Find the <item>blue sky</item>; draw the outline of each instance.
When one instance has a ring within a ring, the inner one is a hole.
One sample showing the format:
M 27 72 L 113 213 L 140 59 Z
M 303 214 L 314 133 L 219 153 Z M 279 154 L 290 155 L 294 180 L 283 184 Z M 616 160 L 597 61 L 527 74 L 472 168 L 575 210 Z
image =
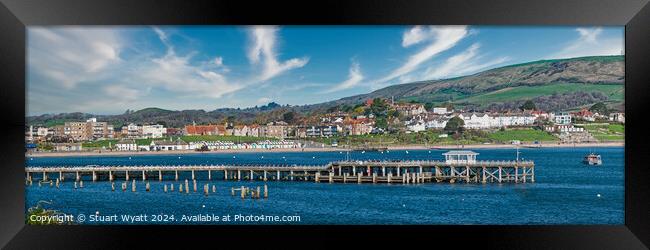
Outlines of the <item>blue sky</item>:
M 27 115 L 68 112 L 84 112 L 98 114 L 116 114 L 148 107 L 156 107 L 175 110 L 192 109 L 211 110 L 224 107 L 250 107 L 274 101 L 281 104 L 301 105 L 317 103 L 368 92 L 391 85 L 423 80 L 440 79 L 470 74 L 501 66 L 543 59 L 566 58 L 584 56 L 624 54 L 624 27 L 518 26 L 41 26 L 30 26 L 28 30 L 27 68 Z

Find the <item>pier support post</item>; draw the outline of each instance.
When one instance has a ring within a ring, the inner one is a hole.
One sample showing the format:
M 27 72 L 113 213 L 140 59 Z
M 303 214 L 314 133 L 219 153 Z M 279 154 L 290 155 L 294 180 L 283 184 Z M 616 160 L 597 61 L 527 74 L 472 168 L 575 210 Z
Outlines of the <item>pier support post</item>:
M 249 176 L 249 180 L 253 180 L 254 176 L 254 174 L 253 170 L 250 170 Z
M 482 183 L 485 184 L 486 182 L 486 168 L 484 165 L 482 168 Z
M 357 175 L 357 183 L 362 183 L 362 175 L 364 174 L 359 174 L 361 175 Z
M 60 172 L 59 170 L 59 177 L 60 181 L 64 181 L 64 177 L 61 170 Z
M 342 174 L 342 166 L 338 166 L 338 175 L 341 176 Z
M 316 183 L 320 182 L 319 177 L 320 177 L 320 173 L 318 172 L 316 172 L 315 175 L 315 181 Z
M 264 197 L 265 199 L 268 198 L 268 189 L 267 185 L 264 185 Z
M 179 170 L 175 170 L 175 181 L 178 181 L 179 176 L 178 171 Z
M 114 179 L 113 174 L 112 176 L 112 171 L 109 171 L 109 181 L 111 181 L 111 183 Z
M 470 167 L 468 166 L 466 166 L 466 183 L 470 183 Z
M 129 181 L 129 174 L 128 170 L 126 171 L 125 172 L 125 180 L 128 181 Z
M 531 171 L 532 173 L 531 178 L 531 182 L 533 182 L 534 184 L 535 180 L 535 173 L 534 166 L 535 165 L 531 166 Z
M 294 176 L 294 171 L 290 171 L 290 179 L 292 182 L 294 178 L 293 174 Z
M 264 170 L 264 174 L 263 179 L 265 181 L 267 181 L 267 170 Z
M 332 172 L 330 172 L 329 175 L 329 181 L 328 179 L 329 183 L 333 183 L 333 177 L 334 173 Z
M 192 169 L 191 174 L 192 180 L 195 180 L 195 171 L 193 170 Z
M 523 170 L 523 174 L 522 172 L 523 178 L 523 183 L 526 183 L 527 173 L 527 171 L 526 173 L 527 169 L 524 165 Z
M 224 180 L 228 180 L 228 171 L 224 169 Z
M 372 176 L 372 181 L 373 183 L 377 183 L 377 173 L 374 173 L 373 171 Z
M 391 178 L 392 180 L 392 173 L 388 173 L 387 178 L 387 183 L 391 184 L 390 183 L 392 182 Z
M 276 180 L 279 181 L 281 177 L 279 169 L 276 174 L 277 176 L 276 175 Z
M 516 165 L 515 167 L 515 183 L 518 183 L 519 181 L 518 167 Z
M 241 170 L 237 170 L 237 180 L 241 180 Z
M 353 171 L 352 175 L 355 176 L 357 175 L 356 171 L 356 167 L 354 166 L 352 166 L 352 173 Z
M 44 171 L 43 170 L 42 177 L 43 181 L 47 181 L 47 173 Z
M 344 173 L 343 176 L 343 182 L 346 183 L 347 183 L 347 179 L 348 173 Z
M 97 175 L 95 171 L 92 171 L 92 179 L 94 183 L 97 179 Z
M 158 172 L 159 181 L 162 181 L 162 172 L 160 169 Z
M 78 171 L 76 173 L 76 181 L 78 182 L 80 179 L 80 175 Z
M 501 183 L 502 181 L 502 168 L 500 165 L 498 168 L 498 182 Z
M 208 180 L 211 180 L 211 170 L 208 170 Z
M 401 176 L 401 169 L 398 165 L 397 170 L 397 175 L 398 177 Z
M 384 166 L 382 166 L 382 176 L 384 176 L 385 178 L 386 174 L 386 167 Z
M 142 181 L 145 181 L 146 179 L 146 174 L 144 169 L 142 172 Z

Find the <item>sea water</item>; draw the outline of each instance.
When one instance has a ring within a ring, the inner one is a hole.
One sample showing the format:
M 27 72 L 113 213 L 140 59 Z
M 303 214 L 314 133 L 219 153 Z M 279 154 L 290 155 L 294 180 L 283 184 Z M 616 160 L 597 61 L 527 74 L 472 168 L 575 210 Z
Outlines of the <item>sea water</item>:
M 26 210 L 40 202 L 43 207 L 75 216 L 84 215 L 84 221 L 78 224 L 351 224 L 359 225 L 374 224 L 439 224 L 454 225 L 477 224 L 506 225 L 529 224 L 608 224 L 619 225 L 624 223 L 624 147 L 590 148 L 567 148 L 520 148 L 520 159 L 535 161 L 535 183 L 489 183 L 485 184 L 447 183 L 395 184 L 320 183 L 297 181 L 224 181 L 220 171 L 212 171 L 212 181 L 207 180 L 207 171 L 196 171 L 197 192 L 179 193 L 178 187 L 187 179 L 192 190 L 191 172 L 180 172 L 179 181 L 174 181 L 174 173 L 165 173 L 164 180 L 159 183 L 157 173 L 148 177 L 151 191 L 145 192 L 145 185 L 137 173 L 131 178 L 136 180 L 136 192 L 131 191 L 131 180 L 127 184 L 127 191 L 120 190 L 125 177 L 119 175 L 115 183 L 115 191 L 111 191 L 111 183 L 105 180 L 94 182 L 89 174 L 83 176 L 84 188 L 74 188 L 74 174 L 68 176 L 58 189 L 47 184 L 37 185 L 40 174 L 34 174 L 34 184 L 26 187 Z M 329 162 L 346 159 L 363 160 L 444 160 L 442 155 L 446 150 L 401 150 L 384 152 L 273 152 L 106 156 L 36 157 L 26 159 L 27 166 L 139 165 L 266 164 L 289 165 L 323 165 Z M 478 160 L 515 160 L 515 149 L 476 149 Z M 266 183 L 269 199 L 241 199 L 238 190 L 233 197 L 230 189 L 243 186 L 262 189 Z M 583 156 L 592 152 L 601 154 L 603 162 L 601 166 L 587 166 L 582 163 Z M 208 197 L 203 194 L 203 184 L 211 185 Z M 275 218 L 291 218 L 283 221 L 267 220 L 268 216 Z M 49 178 L 58 178 L 58 173 L 52 173 Z M 212 185 L 216 186 L 217 193 L 212 193 Z M 95 215 L 95 221 L 90 221 L 90 215 Z M 169 192 L 163 191 L 166 184 Z M 174 191 L 169 190 L 173 183 Z

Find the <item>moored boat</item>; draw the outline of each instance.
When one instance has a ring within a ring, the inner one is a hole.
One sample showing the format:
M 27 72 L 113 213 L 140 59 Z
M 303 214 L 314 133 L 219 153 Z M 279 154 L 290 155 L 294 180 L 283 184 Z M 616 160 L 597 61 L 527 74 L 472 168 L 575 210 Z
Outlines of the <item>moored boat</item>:
M 589 165 L 600 165 L 602 164 L 602 160 L 600 155 L 599 154 L 591 153 L 590 154 L 584 157 L 583 163 Z

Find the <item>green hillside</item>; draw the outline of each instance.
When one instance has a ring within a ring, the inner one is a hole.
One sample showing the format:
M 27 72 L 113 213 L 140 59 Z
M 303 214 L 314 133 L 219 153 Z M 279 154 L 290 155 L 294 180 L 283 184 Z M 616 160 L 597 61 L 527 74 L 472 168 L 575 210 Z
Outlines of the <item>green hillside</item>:
M 623 85 L 619 84 L 590 84 L 568 83 L 562 83 L 558 84 L 553 84 L 537 86 L 522 86 L 506 88 L 486 93 L 482 93 L 457 100 L 459 102 L 465 102 L 483 105 L 496 102 L 514 101 L 519 100 L 531 99 L 539 96 L 575 92 L 581 91 L 586 92 L 592 92 L 594 91 L 601 92 L 607 96 L 609 101 L 622 101 L 624 96 Z

